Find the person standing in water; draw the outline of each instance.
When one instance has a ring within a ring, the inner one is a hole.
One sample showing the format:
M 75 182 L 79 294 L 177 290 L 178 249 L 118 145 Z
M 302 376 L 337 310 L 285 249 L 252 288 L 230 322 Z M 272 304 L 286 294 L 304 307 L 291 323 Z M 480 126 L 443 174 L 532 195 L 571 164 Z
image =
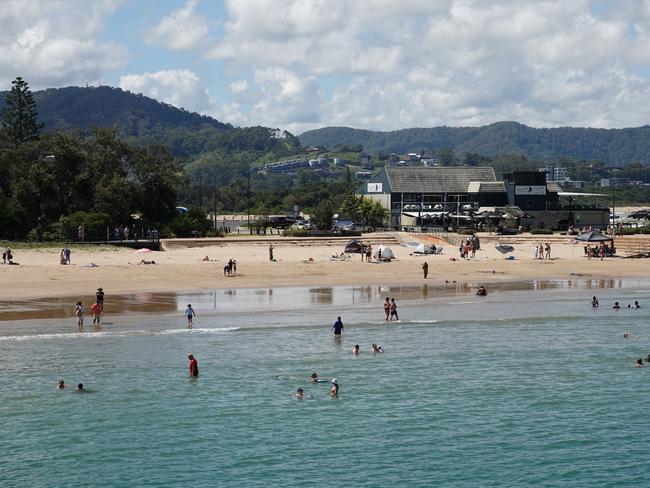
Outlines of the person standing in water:
M 97 303 L 102 305 L 103 307 L 104 299 L 104 292 L 102 287 L 100 287 L 97 289 L 96 296 L 96 301 Z
M 390 301 L 389 297 L 386 297 L 383 305 L 385 316 L 385 320 L 387 321 L 389 320 L 390 310 Z
M 91 312 L 93 316 L 93 324 L 99 325 L 100 323 L 101 315 L 103 312 L 103 304 L 99 302 L 95 302 L 91 307 Z
M 336 378 L 331 379 L 332 387 L 330 391 L 331 396 L 336 398 L 337 396 L 338 398 L 339 386 Z
M 188 356 L 189 364 L 189 373 L 190 377 L 198 377 L 199 373 L 198 365 L 198 361 L 194 358 L 193 354 L 189 354 Z
M 188 304 L 186 309 L 185 314 L 187 318 L 187 324 L 188 328 L 191 328 L 193 324 L 193 316 L 197 314 L 195 312 L 194 310 L 191 305 L 192 304 Z
M 360 347 L 358 344 L 353 347 L 352 352 L 353 355 L 359 355 L 360 353 Z
M 82 326 L 83 328 L 84 316 L 84 307 L 81 301 L 78 301 L 75 306 L 75 315 L 77 319 L 77 326 L 81 328 Z
M 344 332 L 344 327 L 340 315 L 332 325 L 331 330 L 333 331 L 334 335 L 340 337 L 342 332 L 343 330 Z
M 390 305 L 390 320 L 392 321 L 394 316 L 395 320 L 399 321 L 399 319 L 397 311 L 397 306 L 394 298 L 391 298 Z

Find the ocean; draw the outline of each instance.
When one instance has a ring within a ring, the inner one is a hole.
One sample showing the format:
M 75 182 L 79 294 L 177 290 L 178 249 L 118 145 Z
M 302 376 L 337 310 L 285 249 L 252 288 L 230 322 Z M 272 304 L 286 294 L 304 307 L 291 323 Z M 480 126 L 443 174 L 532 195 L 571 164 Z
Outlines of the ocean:
M 606 487 L 645 486 L 649 465 L 647 450 L 648 419 L 645 392 L 650 382 L 650 368 L 634 369 L 633 362 L 650 354 L 650 282 L 635 280 L 571 280 L 491 286 L 487 297 L 475 297 L 468 286 L 451 284 L 447 287 L 342 287 L 217 290 L 182 294 L 107 296 L 104 326 L 95 329 L 87 318 L 83 332 L 78 332 L 72 315 L 75 299 L 0 303 L 0 446 L 0 486 L 12 487 L 345 486 L 368 487 L 446 486 L 453 487 L 591 486 Z M 385 296 L 396 297 L 400 322 L 385 322 L 381 305 Z M 341 388 L 338 399 L 329 397 L 330 383 L 311 384 L 308 377 L 314 372 L 328 379 L 336 377 Z M 187 373 L 187 353 L 199 359 L 200 377 L 191 380 Z M 346 327 L 341 341 L 334 340 L 329 326 L 340 315 Z M 183 312 L 189 302 L 197 312 L 192 330 L 187 329 Z M 292 393 L 302 386 L 310 398 L 299 400 Z M 382 345 L 384 354 L 370 353 L 371 342 Z M 88 392 L 76 394 L 74 386 L 82 381 Z M 599 309 L 589 305 L 593 294 L 601 300 Z M 55 389 L 59 377 L 69 386 L 63 390 Z M 361 355 L 351 355 L 353 345 L 360 344 Z M 612 310 L 613 301 L 619 301 L 624 309 Z M 638 300 L 642 309 L 626 308 Z

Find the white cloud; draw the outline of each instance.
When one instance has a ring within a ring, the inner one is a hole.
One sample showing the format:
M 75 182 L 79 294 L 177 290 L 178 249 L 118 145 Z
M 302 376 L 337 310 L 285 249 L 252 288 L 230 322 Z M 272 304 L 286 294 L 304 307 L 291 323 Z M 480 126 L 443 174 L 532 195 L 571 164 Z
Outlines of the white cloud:
M 221 121 L 236 124 L 242 124 L 246 120 L 241 111 L 239 104 L 232 102 L 220 102 L 210 94 L 205 84 L 196 73 L 187 69 L 177 69 L 175 70 L 164 70 L 139 74 L 128 74 L 121 77 L 119 83 L 120 88 L 136 93 L 140 93 L 173 106 L 213 117 Z
M 502 120 L 517 120 L 535 126 L 582 125 L 606 127 L 648 124 L 650 116 L 648 71 L 650 67 L 650 0 L 624 0 L 612 3 L 588 0 L 496 0 L 488 2 L 476 0 L 371 0 L 360 2 L 341 0 L 225 0 L 228 14 L 223 35 L 210 52 L 210 57 L 226 62 L 232 71 L 253 69 L 256 81 L 246 91 L 259 94 L 250 111 L 250 121 L 299 129 L 330 124 L 380 129 L 443 124 L 452 125 L 477 125 Z
M 200 45 L 205 39 L 209 30 L 209 26 L 207 20 L 195 12 L 197 0 L 188 0 L 185 6 L 172 12 L 161 20 L 149 33 L 149 38 L 150 42 L 161 44 L 173 50 L 185 50 L 192 49 Z
M 129 74 L 121 77 L 119 83 L 120 88 L 136 93 L 141 93 L 174 106 L 192 111 L 200 112 L 209 107 L 211 100 L 207 89 L 196 74 L 190 70 L 183 69 L 163 70 L 155 72 L 149 72 L 142 74 Z
M 12 79 L 19 75 L 29 81 L 32 88 L 39 88 L 98 81 L 106 71 L 122 66 L 128 61 L 129 51 L 117 42 L 100 42 L 96 37 L 102 30 L 107 17 L 113 13 L 121 2 L 113 0 L 104 0 L 72 2 L 68 0 L 36 0 L 28 2 L 17 0 L 4 0 L 0 5 L 0 84 L 6 87 Z
M 236 80 L 230 84 L 231 91 L 236 94 L 238 94 L 244 92 L 248 89 L 248 82 L 245 80 Z

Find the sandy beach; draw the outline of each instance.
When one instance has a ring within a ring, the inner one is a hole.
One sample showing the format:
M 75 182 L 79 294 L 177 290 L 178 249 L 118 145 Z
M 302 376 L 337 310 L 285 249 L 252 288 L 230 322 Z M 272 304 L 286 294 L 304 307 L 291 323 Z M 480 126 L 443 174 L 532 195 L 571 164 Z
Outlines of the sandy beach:
M 302 245 L 272 237 L 262 242 L 233 242 L 226 239 L 205 247 L 190 247 L 182 242 L 176 242 L 165 251 L 154 251 L 143 254 L 130 249 L 105 246 L 73 249 L 71 265 L 59 265 L 59 248 L 15 249 L 14 256 L 19 266 L 0 265 L 0 295 L 6 300 L 36 299 L 41 297 L 90 296 L 99 285 L 109 294 L 140 292 L 177 292 L 206 289 L 281 286 L 321 286 L 381 284 L 444 284 L 447 280 L 471 283 L 486 283 L 540 279 L 567 279 L 578 276 L 595 279 L 635 277 L 648 277 L 647 260 L 610 258 L 586 260 L 581 245 L 571 244 L 567 237 L 552 243 L 552 260 L 534 260 L 532 251 L 533 243 L 545 241 L 538 236 L 520 237 L 514 245 L 513 260 L 506 260 L 494 247 L 496 239 L 484 235 L 481 249 L 472 260 L 460 260 L 456 247 L 444 243 L 444 255 L 414 255 L 410 246 L 390 245 L 396 257 L 392 262 L 362 262 L 359 255 L 354 254 L 347 260 L 336 260 L 331 257 L 344 251 L 342 243 L 330 243 Z M 237 274 L 232 277 L 224 276 L 223 267 L 231 257 L 237 261 Z M 429 278 L 424 281 L 421 266 L 425 260 L 429 265 Z M 268 246 L 273 243 L 275 261 L 269 261 Z M 142 259 L 156 261 L 155 265 L 137 265 Z M 405 234 L 400 239 L 412 242 L 415 237 Z M 203 243 L 199 240 L 190 244 L 195 246 Z M 201 261 L 207 255 L 211 261 Z

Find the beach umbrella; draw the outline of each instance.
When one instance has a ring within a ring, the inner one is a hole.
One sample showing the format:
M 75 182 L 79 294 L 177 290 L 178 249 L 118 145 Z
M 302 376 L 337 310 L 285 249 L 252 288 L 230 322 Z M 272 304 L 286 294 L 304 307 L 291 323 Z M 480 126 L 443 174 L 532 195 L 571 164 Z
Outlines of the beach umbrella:
M 587 232 L 577 236 L 574 239 L 581 242 L 602 242 L 610 241 L 614 240 L 610 237 L 603 235 L 600 230 L 595 230 L 593 231 Z
M 142 248 L 135 251 L 137 253 L 148 253 L 152 252 L 152 250 L 148 248 Z

